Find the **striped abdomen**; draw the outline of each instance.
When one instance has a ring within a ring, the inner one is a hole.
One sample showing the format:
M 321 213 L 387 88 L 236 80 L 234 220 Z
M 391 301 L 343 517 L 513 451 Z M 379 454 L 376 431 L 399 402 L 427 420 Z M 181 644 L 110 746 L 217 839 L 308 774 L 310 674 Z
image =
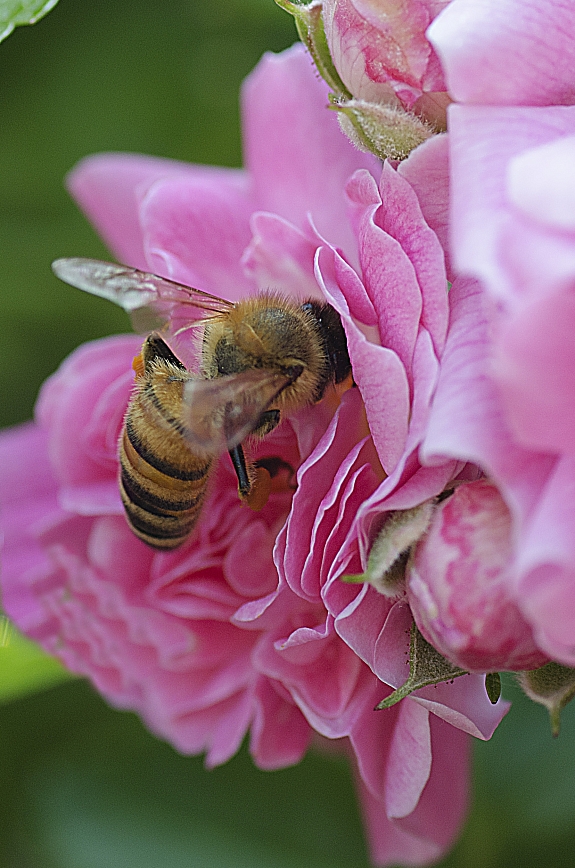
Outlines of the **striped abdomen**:
M 192 454 L 183 436 L 183 430 L 180 422 L 183 386 L 190 375 L 157 334 L 147 339 L 142 351 L 143 370 L 137 385 L 137 391 L 130 402 L 120 443 L 119 455 L 121 468 L 119 486 L 128 522 L 136 535 L 147 544 L 157 549 L 170 550 L 182 544 L 190 534 L 199 516 L 211 465 L 211 457 Z

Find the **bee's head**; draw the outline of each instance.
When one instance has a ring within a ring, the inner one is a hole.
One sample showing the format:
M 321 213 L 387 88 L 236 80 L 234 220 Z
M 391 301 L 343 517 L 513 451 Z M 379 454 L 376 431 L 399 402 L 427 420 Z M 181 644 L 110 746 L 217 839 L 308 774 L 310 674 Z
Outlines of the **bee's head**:
M 290 382 L 276 402 L 279 409 L 286 409 L 312 402 L 320 397 L 326 375 L 325 352 L 313 320 L 309 313 L 294 303 L 274 294 L 264 294 L 238 303 L 229 313 L 206 324 L 202 354 L 204 373 L 209 379 L 255 368 L 261 368 L 284 373 Z

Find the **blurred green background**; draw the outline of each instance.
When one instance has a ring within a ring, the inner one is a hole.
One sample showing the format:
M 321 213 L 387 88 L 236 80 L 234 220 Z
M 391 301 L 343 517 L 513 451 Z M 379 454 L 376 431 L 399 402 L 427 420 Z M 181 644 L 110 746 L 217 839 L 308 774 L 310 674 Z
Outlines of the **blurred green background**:
M 293 21 L 269 0 L 175 0 L 171 3 L 62 0 L 38 25 L 19 29 L 0 46 L 0 245 L 2 268 L 0 275 L 0 424 L 9 425 L 30 418 L 39 384 L 79 342 L 128 328 L 124 314 L 109 304 L 70 289 L 52 277 L 49 266 L 54 257 L 74 255 L 109 257 L 106 250 L 67 196 L 61 183 L 65 174 L 83 155 L 102 150 L 128 150 L 200 162 L 241 165 L 237 87 L 265 50 L 280 50 L 295 41 Z M 65 681 L 39 694 L 32 691 L 42 679 L 60 681 L 59 672 L 16 641 L 0 650 L 0 868 L 342 868 L 365 868 L 368 864 L 350 776 L 345 763 L 312 754 L 297 768 L 271 774 L 255 771 L 245 751 L 221 769 L 204 772 L 201 758 L 183 758 L 148 734 L 133 715 L 110 710 L 83 681 Z M 575 859 L 575 714 L 567 708 L 559 740 L 552 741 L 544 710 L 523 700 L 509 679 L 503 689 L 515 706 L 490 742 L 475 745 L 476 801 L 464 836 L 444 865 L 451 868 L 572 867 Z

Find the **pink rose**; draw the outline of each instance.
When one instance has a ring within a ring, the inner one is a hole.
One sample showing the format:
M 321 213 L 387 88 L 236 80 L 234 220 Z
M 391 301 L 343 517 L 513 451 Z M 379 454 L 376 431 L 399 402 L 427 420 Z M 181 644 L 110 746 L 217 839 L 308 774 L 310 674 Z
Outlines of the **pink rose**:
M 267 56 L 243 88 L 247 171 L 196 167 L 128 154 L 87 158 L 70 176 L 70 188 L 120 259 L 233 300 L 271 286 L 297 298 L 326 295 L 342 315 L 357 384 L 340 402 L 308 406 L 255 446 L 252 455 L 279 457 L 297 471 L 297 492 L 284 485 L 256 515 L 242 506 L 227 456 L 215 468 L 200 521 L 188 543 L 172 553 L 155 553 L 130 534 L 117 491 L 117 441 L 132 383 L 131 361 L 141 343 L 133 336 L 112 338 L 79 348 L 44 387 L 38 405 L 36 425 L 8 433 L 0 441 L 7 509 L 3 595 L 7 611 L 19 626 L 75 671 L 87 675 L 113 705 L 136 710 L 151 729 L 186 753 L 206 752 L 209 766 L 228 760 L 249 730 L 251 753 L 260 768 L 278 768 L 300 760 L 314 732 L 347 745 L 357 772 L 374 862 L 420 865 L 440 858 L 457 833 L 467 806 L 468 732 L 487 739 L 508 707 L 489 703 L 478 675 L 428 689 L 384 712 L 372 708 L 406 679 L 406 636 L 412 617 L 404 599 L 392 602 L 368 586 L 348 586 L 338 580 L 346 572 L 363 569 L 370 544 L 390 512 L 415 506 L 440 493 L 448 482 L 477 472 L 451 457 L 426 466 L 419 459 L 445 344 L 448 312 L 442 248 L 421 212 L 434 214 L 433 195 L 416 194 L 421 163 L 407 161 L 401 174 L 352 148 L 325 107 L 326 92 L 300 48 L 277 57 Z M 14 479 L 14 461 L 26 449 L 34 449 L 27 476 Z
M 325 30 L 332 59 L 343 82 L 355 99 L 401 107 L 423 117 L 439 128 L 445 127 L 445 110 L 449 101 L 438 57 L 426 37 L 426 28 L 450 0 L 410 0 L 406 3 L 395 0 L 323 0 L 322 7 Z
M 575 664 L 575 499 L 573 458 L 575 439 L 575 355 L 573 350 L 575 258 L 573 211 L 575 166 L 575 90 L 572 71 L 575 58 L 575 8 L 558 0 L 513 0 L 507 3 L 454 0 L 430 27 L 429 37 L 440 56 L 451 96 L 461 101 L 449 111 L 451 258 L 455 273 L 476 278 L 486 298 L 478 303 L 476 290 L 459 299 L 460 309 L 477 310 L 485 324 L 471 367 L 461 367 L 466 352 L 461 344 L 455 352 L 460 357 L 460 384 L 445 368 L 438 392 L 438 420 L 460 388 L 467 401 L 480 401 L 472 417 L 482 433 L 472 430 L 470 409 L 457 399 L 459 416 L 442 444 L 438 435 L 441 424 L 432 420 L 429 447 L 441 456 L 473 457 L 498 486 L 512 515 L 514 548 L 508 582 L 514 600 L 532 629 L 540 650 L 571 667 Z

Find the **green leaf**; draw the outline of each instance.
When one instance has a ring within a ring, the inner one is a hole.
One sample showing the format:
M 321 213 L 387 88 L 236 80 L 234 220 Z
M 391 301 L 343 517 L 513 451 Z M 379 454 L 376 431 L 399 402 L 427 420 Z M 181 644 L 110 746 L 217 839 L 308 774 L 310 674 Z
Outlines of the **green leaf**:
M 388 708 L 395 704 L 415 691 L 427 686 L 450 681 L 457 677 L 468 674 L 466 671 L 457 667 L 445 658 L 432 646 L 425 640 L 414 623 L 411 628 L 410 641 L 410 673 L 406 682 L 376 706 L 377 710 Z
M 0 616 L 0 703 L 6 702 L 30 693 L 45 689 L 72 677 L 57 661 L 40 650 L 38 646 L 21 636 L 10 622 L 4 616 Z
M 8 37 L 17 26 L 28 24 L 34 24 L 54 8 L 59 0 L 0 0 L 0 42 Z

